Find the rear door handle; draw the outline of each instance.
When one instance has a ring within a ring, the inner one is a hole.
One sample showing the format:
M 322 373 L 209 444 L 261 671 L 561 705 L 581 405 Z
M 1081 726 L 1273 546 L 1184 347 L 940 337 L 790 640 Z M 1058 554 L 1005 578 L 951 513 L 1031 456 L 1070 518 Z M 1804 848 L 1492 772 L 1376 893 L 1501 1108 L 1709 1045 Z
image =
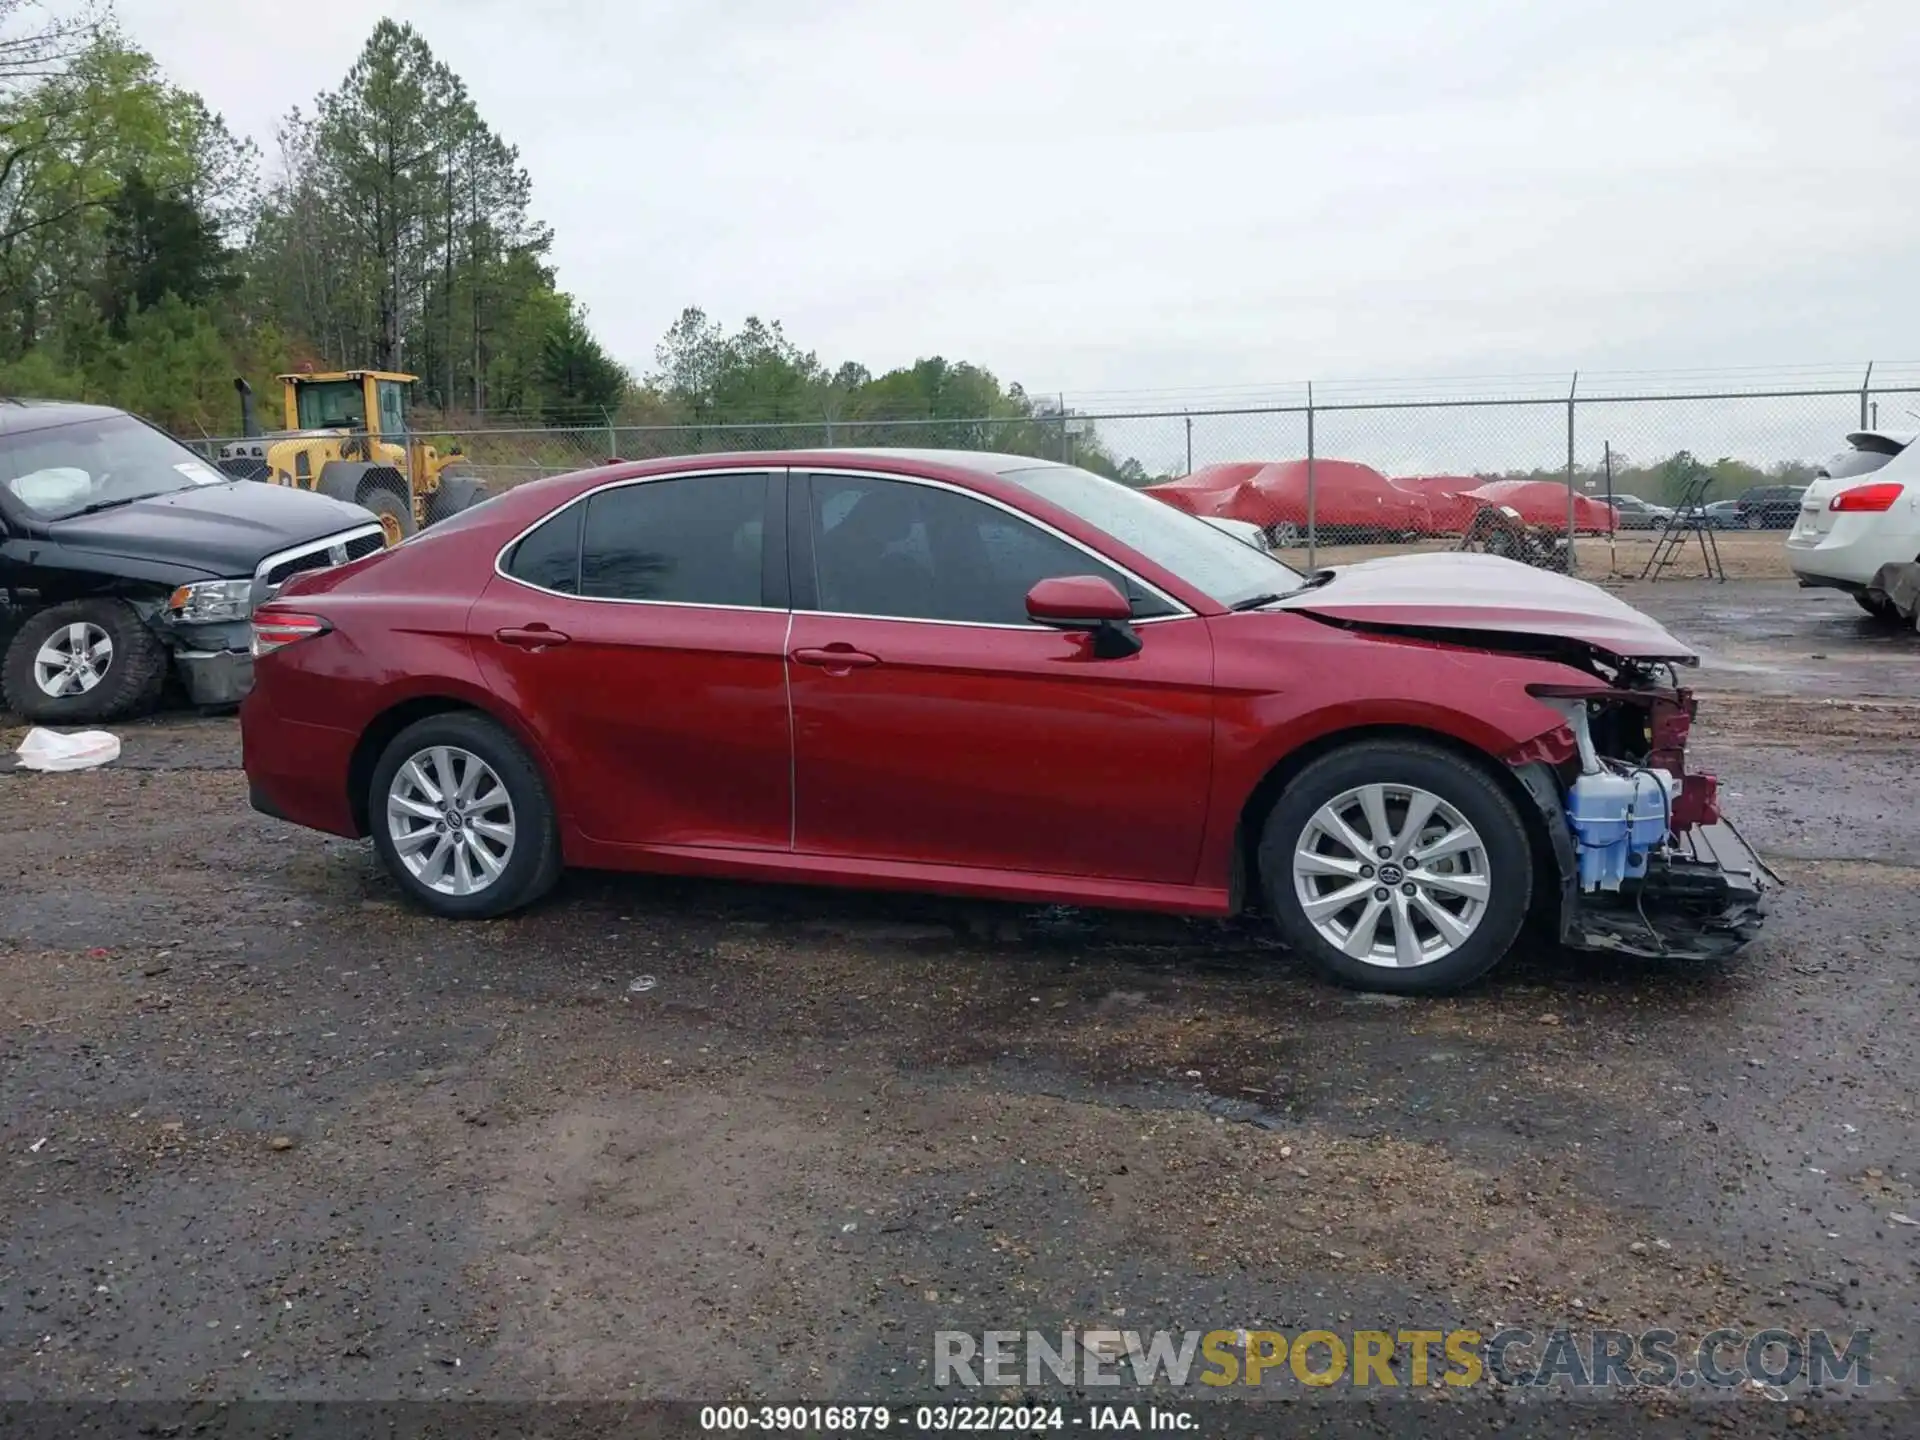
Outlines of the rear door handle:
M 525 627 L 508 627 L 496 631 L 496 639 L 502 643 L 524 649 L 537 650 L 566 644 L 570 636 L 542 625 L 532 625 Z
M 823 648 L 804 647 L 791 652 L 790 658 L 797 663 L 823 668 L 830 673 L 844 674 L 854 669 L 867 668 L 880 664 L 879 657 L 843 644 L 837 644 Z

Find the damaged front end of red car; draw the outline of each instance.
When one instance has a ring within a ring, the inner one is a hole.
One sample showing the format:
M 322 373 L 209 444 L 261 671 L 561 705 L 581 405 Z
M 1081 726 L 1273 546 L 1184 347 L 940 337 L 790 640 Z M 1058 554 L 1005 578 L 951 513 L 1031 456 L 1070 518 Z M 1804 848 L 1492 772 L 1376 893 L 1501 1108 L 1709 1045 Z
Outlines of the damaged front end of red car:
M 1546 880 L 1558 873 L 1558 935 L 1568 946 L 1652 956 L 1705 957 L 1727 954 L 1754 938 L 1767 889 L 1778 881 L 1723 815 L 1715 776 L 1687 771 L 1685 752 L 1697 705 L 1677 676 L 1699 656 L 1652 618 L 1599 587 L 1488 556 L 1457 553 L 1387 558 L 1323 573 L 1283 606 L 1340 628 L 1549 662 L 1563 678 L 1540 677 L 1526 684 L 1528 693 L 1561 716 L 1503 757 L 1538 809 L 1536 891 L 1544 911 L 1555 897 Z
M 1676 682 L 1671 666 L 1649 667 L 1611 658 L 1613 666 L 1594 666 L 1594 682 L 1535 686 L 1530 693 L 1563 715 L 1566 721 L 1505 758 L 1536 805 L 1558 884 L 1558 929 L 1560 942 L 1572 948 L 1660 957 L 1708 959 L 1730 954 L 1754 938 L 1764 914 L 1766 891 L 1778 880 L 1722 813 L 1717 777 L 1686 769 L 1686 750 L 1698 701 Z

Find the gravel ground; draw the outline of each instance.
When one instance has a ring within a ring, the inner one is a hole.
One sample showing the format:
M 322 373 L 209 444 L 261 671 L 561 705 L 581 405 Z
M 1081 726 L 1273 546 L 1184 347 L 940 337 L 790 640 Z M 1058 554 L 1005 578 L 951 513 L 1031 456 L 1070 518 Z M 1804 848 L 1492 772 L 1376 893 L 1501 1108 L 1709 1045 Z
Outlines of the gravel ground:
M 1920 817 L 1910 800 L 1920 641 L 1875 630 L 1848 602 L 1770 583 L 1626 588 L 1704 650 L 1702 758 L 1720 773 L 1736 819 L 1789 880 L 1764 938 L 1732 964 L 1711 969 L 1523 953 L 1470 996 L 1425 1003 L 1349 995 L 1318 984 L 1257 928 L 604 875 L 571 875 L 551 904 L 494 924 L 441 925 L 402 906 L 365 847 L 281 826 L 247 809 L 233 721 L 174 718 L 128 727 L 120 764 L 74 776 L 0 777 L 0 1322 L 0 1398 L 815 1398 L 924 1395 L 935 1329 L 1536 1326 L 1870 1328 L 1878 1392 L 1906 1394 L 1920 1328 L 1914 1160 Z

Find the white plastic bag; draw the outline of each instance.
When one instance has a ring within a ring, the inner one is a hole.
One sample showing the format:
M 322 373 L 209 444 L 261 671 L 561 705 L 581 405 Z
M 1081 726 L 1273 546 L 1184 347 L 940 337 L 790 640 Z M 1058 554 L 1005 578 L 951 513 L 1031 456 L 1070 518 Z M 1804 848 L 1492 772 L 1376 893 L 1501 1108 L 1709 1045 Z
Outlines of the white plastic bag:
M 68 734 L 37 727 L 28 732 L 17 749 L 18 765 L 24 769 L 44 771 L 71 771 L 93 768 L 114 761 L 121 753 L 121 741 L 116 735 L 102 731 L 86 731 Z

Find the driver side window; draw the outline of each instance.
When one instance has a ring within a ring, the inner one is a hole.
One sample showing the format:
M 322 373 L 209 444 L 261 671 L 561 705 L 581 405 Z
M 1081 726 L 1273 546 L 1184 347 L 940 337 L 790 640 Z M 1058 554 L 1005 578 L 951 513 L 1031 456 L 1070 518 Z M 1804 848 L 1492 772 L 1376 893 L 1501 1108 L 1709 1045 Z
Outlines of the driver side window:
M 1170 607 L 1092 555 L 994 504 L 935 486 L 881 478 L 816 475 L 812 477 L 812 537 L 818 610 L 829 613 L 1029 627 L 1024 597 L 1038 580 L 1070 575 L 1100 575 L 1132 598 L 1136 618 L 1172 613 Z

